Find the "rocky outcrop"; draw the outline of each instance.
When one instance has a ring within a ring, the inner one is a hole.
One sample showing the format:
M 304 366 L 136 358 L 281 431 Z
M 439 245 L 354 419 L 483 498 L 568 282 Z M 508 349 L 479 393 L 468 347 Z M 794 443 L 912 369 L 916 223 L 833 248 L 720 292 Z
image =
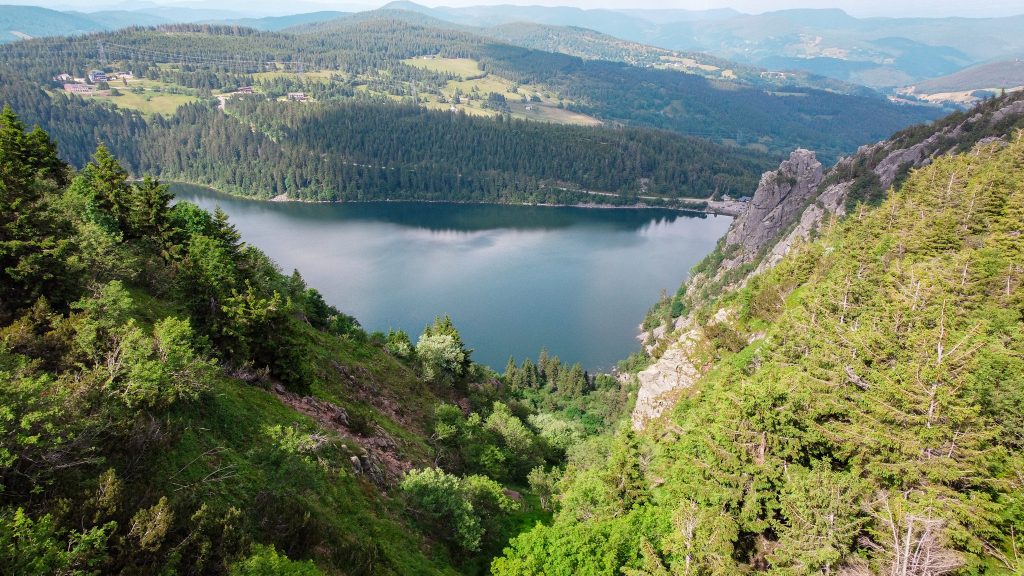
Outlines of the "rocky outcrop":
M 721 279 L 725 274 L 745 264 L 756 262 L 755 274 L 775 266 L 794 246 L 809 239 L 829 217 L 845 215 L 847 201 L 857 179 L 870 172 L 878 179 L 873 185 L 884 191 L 896 184 L 900 176 L 911 169 L 926 166 L 939 156 L 951 154 L 977 144 L 1008 137 L 1013 126 L 1006 125 L 1024 118 L 1024 95 L 1014 95 L 968 117 L 940 123 L 930 132 L 917 137 L 902 134 L 890 140 L 863 146 L 853 155 L 842 159 L 823 175 L 817 174 L 810 159 L 814 155 L 806 150 L 798 150 L 774 172 L 765 174 L 755 195 L 744 213 L 735 219 L 724 239 L 730 255 L 710 277 L 697 279 L 703 283 Z M 785 183 L 792 183 L 788 190 Z
M 678 335 L 675 340 L 658 359 L 647 368 L 636 375 L 640 385 L 634 410 L 632 414 L 632 424 L 635 430 L 643 429 L 647 423 L 659 417 L 675 403 L 679 392 L 694 385 L 702 374 L 700 364 L 696 359 L 701 345 L 704 340 L 703 330 L 692 316 L 679 317 L 675 325 L 673 333 Z M 711 324 L 729 322 L 730 310 L 723 307 L 710 320 Z
M 649 421 L 658 417 L 675 401 L 675 391 L 691 386 L 698 378 L 700 374 L 691 359 L 694 346 L 700 335 L 700 329 L 690 326 L 652 365 L 636 375 L 640 385 L 634 410 L 632 414 L 632 422 L 634 429 L 642 429 Z
M 861 147 L 854 155 L 842 159 L 825 174 L 812 151 L 795 150 L 777 171 L 765 173 L 752 199 L 732 224 L 724 239 L 724 258 L 717 268 L 695 276 L 688 283 L 686 293 L 696 300 L 691 308 L 705 304 L 717 292 L 707 287 L 725 288 L 743 284 L 749 276 L 773 267 L 795 248 L 811 239 L 824 223 L 836 216 L 844 216 L 848 199 L 856 188 L 866 183 L 880 191 L 888 190 L 909 170 L 928 165 L 937 157 L 967 150 L 976 145 L 994 145 L 1009 138 L 1014 129 L 1024 128 L 1024 94 L 1015 94 L 982 104 L 969 116 L 953 116 L 938 122 L 929 131 L 921 128 L 898 134 L 892 139 Z M 679 391 L 693 385 L 701 376 L 691 359 L 701 331 L 692 318 L 681 318 L 670 332 L 664 329 L 644 335 L 649 351 L 661 348 L 666 350 L 650 367 L 638 374 L 640 388 L 633 416 L 633 427 L 640 429 L 672 405 Z M 746 264 L 756 264 L 749 275 L 737 277 L 737 269 Z M 673 340 L 663 346 L 665 338 Z
M 1015 99 L 986 113 L 976 113 L 965 120 L 937 128 L 934 132 L 916 143 L 906 144 L 896 139 L 861 147 L 855 155 L 842 159 L 829 172 L 825 180 L 835 182 L 821 187 L 813 204 L 803 211 L 793 229 L 770 248 L 753 273 L 759 273 L 774 266 L 795 246 L 810 239 L 826 219 L 834 215 L 844 216 L 846 203 L 853 183 L 850 179 L 842 179 L 841 175 L 854 173 L 854 166 L 864 163 L 871 165 L 871 171 L 878 179 L 878 185 L 885 191 L 895 184 L 900 173 L 928 165 L 937 157 L 961 151 L 967 146 L 979 146 L 1006 143 L 1010 128 L 1002 128 L 1003 122 L 1024 117 L 1024 99 Z
M 746 262 L 752 258 L 770 241 L 795 219 L 808 200 L 815 194 L 823 176 L 822 166 L 812 151 L 799 149 L 791 153 L 790 158 L 782 162 L 778 171 L 763 173 L 758 187 L 748 205 L 732 224 L 726 236 L 726 245 L 737 245 L 742 248 L 734 260 Z

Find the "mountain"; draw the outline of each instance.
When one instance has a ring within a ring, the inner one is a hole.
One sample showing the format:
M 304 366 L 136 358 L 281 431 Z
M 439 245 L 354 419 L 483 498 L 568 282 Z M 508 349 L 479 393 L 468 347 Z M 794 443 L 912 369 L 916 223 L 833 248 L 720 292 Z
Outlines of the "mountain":
M 774 173 L 769 171 L 718 251 L 695 270 L 693 280 L 659 307 L 667 319 L 677 309 L 679 321 L 662 326 L 650 348 L 655 363 L 642 371 L 633 430 L 621 430 L 602 445 L 574 450 L 554 497 L 561 503 L 552 521 L 519 535 L 492 565 L 492 574 L 671 573 L 1012 574 L 1021 570 L 1019 529 L 1024 523 L 1019 474 L 1024 416 L 1024 267 L 1024 142 L 1017 131 L 1024 123 L 1024 97 L 1009 96 L 868 147 L 826 171 L 809 150 L 796 151 Z M 777 252 L 776 234 L 799 239 Z
M 775 171 L 764 174 L 746 209 L 734 222 L 714 253 L 694 269 L 680 302 L 688 298 L 707 301 L 727 289 L 740 287 L 747 282 L 751 273 L 771 269 L 788 253 L 816 236 L 835 217 L 845 217 L 860 206 L 877 204 L 892 187 L 900 185 L 910 174 L 940 158 L 966 152 L 977 146 L 1010 139 L 1024 124 L 1024 93 L 1017 92 L 989 100 L 967 111 L 954 113 L 928 126 L 916 126 L 899 132 L 884 141 L 862 146 L 856 153 L 842 159 L 826 170 L 811 150 L 796 150 Z M 667 322 L 683 322 L 666 316 L 663 308 L 647 322 L 648 328 Z M 659 332 L 647 334 L 647 338 L 659 339 L 665 328 Z M 644 419 L 639 412 L 637 423 Z
M 346 16 L 346 12 L 330 11 L 313 12 L 283 16 L 271 16 L 259 18 L 250 18 L 215 20 L 219 24 L 243 26 L 260 30 L 277 31 L 292 27 L 332 20 Z
M 138 11 L 111 10 L 86 13 L 75 13 L 84 18 L 87 18 L 99 24 L 103 30 L 112 30 L 134 26 L 154 26 L 171 23 L 171 20 L 160 16 L 153 15 Z
M 1014 90 L 1024 88 L 1024 64 L 1019 59 L 986 63 L 970 67 L 947 76 L 932 79 L 902 88 L 899 93 L 930 102 L 956 103 L 960 105 L 971 104 L 983 99 L 999 94 L 1004 89 Z
M 673 63 L 700 68 L 703 62 L 713 61 L 701 56 L 691 62 L 683 55 L 671 56 L 663 68 L 642 68 L 598 60 L 585 60 L 530 50 L 514 50 L 487 40 L 476 31 L 459 28 L 461 45 L 456 49 L 446 47 L 444 54 L 469 55 L 488 71 L 517 82 L 542 84 L 578 103 L 573 109 L 606 121 L 644 125 L 722 141 L 745 143 L 754 146 L 764 144 L 774 153 L 789 148 L 775 135 L 805 132 L 799 138 L 827 138 L 833 142 L 824 146 L 814 145 L 825 154 L 840 155 L 844 131 L 869 127 L 855 122 L 847 122 L 844 117 L 863 105 L 877 110 L 868 115 L 857 115 L 861 122 L 866 116 L 887 124 L 885 117 L 912 115 L 923 121 L 942 112 L 911 106 L 893 106 L 876 94 L 855 90 L 857 97 L 822 92 L 801 83 L 817 86 L 816 82 L 799 77 L 756 71 L 757 84 L 733 83 L 729 69 L 703 70 L 698 74 L 679 74 Z M 424 14 L 402 10 L 383 10 L 293 30 L 301 34 L 336 34 L 357 32 L 362 22 L 400 21 L 406 24 L 404 34 L 417 34 L 422 29 L 443 30 Z M 584 37 L 582 45 L 592 45 L 590 32 L 555 30 L 556 37 L 575 40 Z M 862 133 L 846 142 L 859 142 L 883 137 L 888 133 L 883 131 Z M 774 124 L 769 139 L 755 143 L 743 134 L 763 136 L 765 124 Z M 502 32 L 502 28 L 496 33 L 523 38 L 537 37 L 533 33 Z M 822 121 L 831 125 L 810 129 L 811 125 Z M 794 138 L 785 138 L 792 144 L 799 145 Z M 742 71 L 748 77 L 756 75 L 751 71 Z
M 372 14 L 303 26 L 286 34 L 203 23 L 14 42 L 0 49 L 0 184 L 0 566 L 15 574 L 410 574 L 811 574 L 923 576 L 1020 573 L 1024 526 L 1024 141 L 1024 94 L 1008 94 L 927 124 L 935 110 L 812 89 L 765 90 L 699 76 L 516 47 L 419 16 Z M 614 375 L 592 375 L 545 353 L 497 373 L 473 362 L 473 352 L 448 317 L 438 317 L 418 335 L 369 333 L 294 272 L 287 273 L 243 239 L 224 213 L 177 201 L 153 173 L 265 197 L 361 200 L 398 198 L 485 201 L 583 201 L 596 191 L 623 202 L 750 194 L 725 237 L 680 290 L 655 305 L 646 321 L 646 351 L 622 362 Z M 135 72 L 87 95 L 65 94 L 53 75 L 97 67 Z M 727 146 L 722 133 L 685 137 L 700 122 L 717 129 L 750 131 Z M 518 120 L 536 106 L 564 123 Z M 888 128 L 903 128 L 883 141 L 870 136 Z M 605 125 L 572 125 L 583 117 Z
M 644 339 L 651 348 L 660 352 L 661 359 L 640 375 L 641 386 L 633 423 L 640 427 L 666 410 L 674 393 L 700 377 L 685 351 L 692 348 L 685 329 L 697 320 L 694 316 L 680 313 L 698 303 L 713 301 L 724 292 L 740 290 L 759 274 L 770 270 L 826 230 L 829 223 L 864 207 L 879 203 L 894 186 L 898 187 L 915 171 L 942 158 L 969 151 L 973 148 L 1008 141 L 1024 124 L 1024 93 L 1015 93 L 988 101 L 967 112 L 955 113 L 928 127 L 920 126 L 903 131 L 884 141 L 864 146 L 855 154 L 842 159 L 831 168 L 825 170 L 811 150 L 797 150 L 774 171 L 765 173 L 746 208 L 734 221 L 714 252 L 691 271 L 692 277 L 672 300 L 661 303 L 646 321 Z M 681 379 L 672 374 L 686 374 Z
M 489 26 L 514 22 L 580 26 L 624 39 L 672 50 L 702 52 L 746 64 L 774 70 L 800 70 L 862 85 L 887 89 L 954 72 L 967 66 L 1019 54 L 1024 47 L 1017 31 L 1024 25 L 1024 15 L 1004 18 L 855 18 L 839 10 L 783 10 L 754 15 L 724 12 L 701 18 L 685 12 L 633 10 L 624 11 L 504 6 L 499 7 L 427 8 L 403 1 L 400 6 L 464 25 Z
M 789 82 L 828 87 L 813 76 L 823 76 L 852 85 L 863 85 L 886 90 L 953 73 L 963 68 L 1020 54 L 1024 47 L 1016 32 L 1024 23 L 1024 16 L 1001 18 L 854 18 L 838 10 L 785 10 L 752 15 L 729 10 L 616 10 L 514 5 L 431 8 L 404 0 L 384 5 L 385 12 L 413 12 L 457 25 L 480 29 L 475 33 L 492 35 L 481 30 L 496 28 L 493 35 L 508 42 L 513 40 L 507 29 L 526 24 L 586 29 L 620 39 L 683 54 L 689 60 L 698 52 L 740 63 L 725 69 L 745 67 L 792 72 Z M 0 24 L 5 10 L 9 12 L 5 38 L 10 41 L 26 37 L 9 33 L 9 29 L 29 36 L 81 33 L 137 25 L 148 26 L 171 22 L 216 22 L 273 31 L 341 16 L 344 12 L 323 11 L 261 18 L 247 17 L 239 12 L 184 6 L 150 6 L 131 11 L 113 10 L 93 14 L 38 12 L 29 17 L 24 7 L 0 7 Z M 560 51 L 551 41 L 542 42 L 532 33 L 525 42 L 531 47 Z M 610 51 L 605 40 L 599 51 L 577 55 L 589 57 Z M 837 90 L 850 91 L 841 84 L 834 84 Z M 562 30 L 558 35 L 570 35 L 574 32 Z M 19 30 L 18 25 L 34 31 Z
M 340 24 L 377 20 L 381 18 L 397 19 L 407 23 L 439 29 L 448 28 L 522 47 L 547 52 L 555 52 L 591 60 L 606 60 L 628 63 L 632 65 L 684 72 L 702 76 L 715 81 L 767 88 L 804 87 L 862 96 L 874 95 L 872 89 L 802 72 L 779 73 L 714 57 L 703 53 L 673 51 L 622 39 L 577 26 L 513 22 L 484 27 L 457 24 L 431 15 L 431 10 L 409 2 L 394 2 L 379 10 L 352 14 L 336 22 L 316 22 L 309 25 L 298 25 L 286 32 L 307 33 L 313 31 L 328 31 Z
M 237 19 L 246 17 L 245 13 L 239 11 L 208 8 L 200 8 L 189 6 L 166 6 L 160 5 L 143 9 L 138 12 L 164 19 L 174 23 Z
M 282 34 L 229 26 L 181 25 L 12 44 L 0 50 L 3 78 L 10 78 L 0 93 L 32 122 L 38 122 L 62 142 L 64 158 L 82 167 L 99 137 L 136 173 L 153 173 L 260 197 L 286 196 L 304 199 L 420 199 L 634 203 L 639 200 L 677 204 L 742 192 L 783 151 L 797 146 L 816 147 L 824 157 L 852 152 L 857 144 L 938 115 L 936 109 L 890 103 L 878 95 L 854 96 L 799 87 L 753 86 L 665 70 L 518 48 L 451 26 L 434 27 L 430 17 L 403 11 L 382 11 L 300 26 Z M 40 89 L 62 88 L 52 78 L 65 71 L 80 75 L 99 65 L 99 42 L 103 43 L 109 69 L 132 70 L 136 76 L 113 83 L 118 93 L 52 98 Z M 601 158 L 602 170 L 593 171 L 571 158 Z M 394 145 L 398 137 L 423 144 L 418 150 Z M 341 138 L 323 139 L 323 126 L 336 127 Z M 184 151 L 175 143 L 183 139 L 204 144 Z M 308 102 L 284 102 L 288 93 L 302 93 Z M 253 96 L 234 94 L 239 86 L 253 86 Z M 455 130 L 457 147 L 440 146 Z M 468 145 L 482 138 L 494 149 Z M 242 160 L 236 158 L 239 149 L 252 152 Z M 551 150 L 538 158 L 528 150 Z M 520 126 L 527 118 L 544 122 Z
M 723 20 L 738 16 L 742 12 L 729 8 L 725 8 L 698 10 L 670 9 L 620 9 L 616 11 L 638 18 L 660 24 L 669 24 L 677 22 L 696 21 Z
M 915 90 L 924 93 L 951 92 L 985 89 L 1012 88 L 1024 85 L 1024 63 L 1019 59 L 995 62 L 974 66 L 944 77 L 936 78 L 915 85 Z
M 88 17 L 81 15 L 65 13 L 40 7 L 6 5 L 0 7 L 0 42 L 9 42 L 27 38 L 46 36 L 55 36 L 84 33 L 106 29 L 103 25 Z
M 530 49 L 560 53 L 593 60 L 606 60 L 624 62 L 637 66 L 677 71 L 701 76 L 717 82 L 733 82 L 742 85 L 766 88 L 803 87 L 832 91 L 844 94 L 870 96 L 874 92 L 868 88 L 802 72 L 779 73 L 711 56 L 703 53 L 674 51 L 620 39 L 588 29 L 569 26 L 556 26 L 520 22 L 475 29 L 476 33 Z
M 150 6 L 131 10 L 105 10 L 90 12 L 69 11 L 65 12 L 36 7 L 7 5 L 0 7 L 0 42 L 8 42 L 40 36 L 62 36 L 114 30 L 134 26 L 156 26 L 164 24 L 188 22 L 215 22 L 220 24 L 243 26 L 261 30 L 278 30 L 299 25 L 330 20 L 345 16 L 346 12 L 322 11 L 280 16 L 270 16 L 257 18 L 245 17 L 238 12 L 187 7 Z
M 443 7 L 431 8 L 405 0 L 386 4 L 381 9 L 411 11 L 431 16 L 438 19 L 469 26 L 483 27 L 520 22 L 528 22 L 558 26 L 572 26 L 600 31 L 622 38 L 632 39 L 655 30 L 656 26 L 646 20 L 607 10 L 588 10 L 572 7 L 527 6 L 507 5 L 480 6 L 453 8 Z

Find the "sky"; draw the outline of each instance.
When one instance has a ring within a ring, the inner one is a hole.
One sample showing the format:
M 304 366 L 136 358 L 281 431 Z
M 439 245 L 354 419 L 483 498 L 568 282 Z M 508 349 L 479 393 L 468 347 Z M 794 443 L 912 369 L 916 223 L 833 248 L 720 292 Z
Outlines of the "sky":
M 857 17 L 943 17 L 950 16 L 973 17 L 994 17 L 1024 14 L 1024 0 L 978 0 L 974 1 L 954 0 L 412 0 L 428 6 L 467 6 L 489 4 L 502 4 L 571 6 L 588 9 L 648 8 L 699 10 L 717 8 L 732 8 L 742 12 L 755 14 L 774 10 L 794 8 L 839 8 Z M 87 11 L 110 8 L 129 9 L 155 4 L 187 6 L 195 8 L 213 8 L 246 12 L 295 13 L 316 10 L 332 10 L 355 11 L 371 9 L 386 4 L 388 0 L 297 0 L 286 4 L 268 0 L 221 0 L 216 3 L 180 0 L 7 0 L 11 3 L 37 5 L 60 9 L 75 9 Z
M 759 13 L 775 10 L 793 8 L 840 8 L 857 17 L 884 16 L 953 16 L 982 17 L 1024 14 L 1024 0 L 979 0 L 975 1 L 953 0 L 663 0 L 469 0 L 427 0 L 419 3 L 431 6 L 465 6 L 487 4 L 516 4 L 576 6 L 582 8 L 669 8 L 697 10 L 715 8 L 731 8 L 748 13 Z

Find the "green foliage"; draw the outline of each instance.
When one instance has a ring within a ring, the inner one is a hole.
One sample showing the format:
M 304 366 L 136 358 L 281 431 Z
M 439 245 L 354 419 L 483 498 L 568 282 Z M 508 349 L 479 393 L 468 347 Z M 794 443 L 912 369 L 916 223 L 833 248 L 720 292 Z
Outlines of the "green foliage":
M 36 520 L 27 516 L 23 509 L 2 508 L 0 512 L 0 559 L 5 571 L 14 574 L 65 574 L 71 576 L 101 575 L 106 551 L 107 541 L 116 527 L 116 522 L 78 532 L 65 532 L 60 530 L 52 517 L 48 514 Z
M 463 490 L 461 481 L 456 477 L 436 468 L 428 468 L 420 470 L 411 470 L 402 481 L 401 487 L 414 511 L 445 530 L 452 542 L 465 550 L 472 551 L 479 548 L 484 531 L 480 523 L 480 519 Z
M 515 478 L 524 478 L 530 469 L 535 466 L 540 458 L 540 449 L 537 445 L 536 435 L 516 416 L 511 412 L 507 405 L 500 402 L 494 402 L 490 415 L 484 421 L 484 428 L 495 434 L 506 456 L 508 475 Z
M 541 507 L 545 510 L 551 510 L 551 501 L 556 492 L 556 485 L 560 475 L 560 471 L 556 469 L 545 470 L 543 466 L 538 466 L 530 471 L 527 479 L 530 487 L 534 494 L 538 496 Z
M 133 309 L 132 299 L 119 281 L 113 281 L 103 287 L 96 296 L 76 302 L 72 307 L 83 312 L 75 327 L 74 343 L 80 355 L 103 365 L 95 374 L 104 381 L 104 388 L 131 409 L 142 407 L 168 407 L 182 399 L 195 400 L 206 387 L 214 365 L 194 350 L 195 336 L 188 321 L 168 317 L 156 323 L 151 336 L 147 336 L 129 315 Z
M 448 316 L 434 318 L 434 323 L 425 328 L 418 341 L 415 349 L 416 355 L 420 362 L 424 377 L 429 381 L 436 384 L 453 385 L 459 382 L 466 373 L 471 364 L 470 355 L 472 351 L 466 349 L 458 332 Z
M 438 384 L 452 385 L 465 373 L 466 355 L 455 338 L 446 334 L 430 335 L 424 334 L 419 337 L 416 347 L 416 355 L 420 360 L 424 376 L 428 381 Z
M 479 413 L 472 413 L 466 417 L 456 406 L 440 404 L 435 412 L 433 437 L 443 462 L 451 469 L 471 473 L 484 474 L 495 479 L 524 481 L 530 469 L 542 461 L 546 454 L 545 448 L 531 429 L 503 403 L 494 401 L 490 415 L 485 418 Z
M 564 418 L 552 413 L 540 413 L 529 417 L 529 424 L 536 430 L 538 435 L 542 438 L 551 446 L 564 451 L 583 440 L 587 433 L 586 429 L 582 423 Z
M 228 572 L 229 576 L 321 576 L 322 572 L 310 561 L 294 561 L 279 553 L 271 546 L 254 545 L 250 556 L 232 566 Z
M 40 295 L 45 284 L 62 286 L 69 281 L 69 271 L 62 261 L 74 250 L 67 221 L 52 209 L 47 192 L 66 183 L 66 167 L 57 157 L 56 147 L 45 133 L 37 129 L 30 133 L 24 133 L 24 126 L 8 105 L 0 115 L 0 320 L 9 320 L 15 309 L 35 301 Z M 54 291 L 64 299 L 67 295 L 59 291 Z
M 577 363 L 570 366 L 561 362 L 558 357 L 549 355 L 546 350 L 542 350 L 536 363 L 527 358 L 518 366 L 511 358 L 502 377 L 519 401 L 539 413 L 535 423 L 531 417 L 531 423 L 539 434 L 545 435 L 544 429 L 548 429 L 548 445 L 565 451 L 577 430 L 586 434 L 595 434 L 608 429 L 625 416 L 630 407 L 632 387 L 606 375 L 592 376 Z M 640 362 L 646 361 L 638 357 L 632 359 Z M 563 436 L 555 441 L 554 436 Z
M 819 464 L 817 469 L 809 471 L 796 466 L 790 467 L 780 498 L 780 510 L 784 521 L 780 523 L 778 546 L 768 558 L 780 574 L 828 573 L 848 556 L 854 545 L 854 540 L 867 519 L 862 512 L 866 486 L 855 475 L 832 471 Z
M 437 400 L 410 370 L 366 342 L 356 322 L 327 304 L 295 274 L 286 278 L 264 254 L 244 244 L 222 212 L 211 215 L 183 202 L 171 207 L 164 187 L 154 181 L 129 182 L 116 159 L 101 149 L 94 165 L 72 179 L 69 173 L 50 174 L 46 164 L 4 162 L 9 181 L 25 188 L 0 190 L 17 208 L 3 245 L 46 249 L 45 259 L 15 251 L 5 274 L 28 272 L 25 263 L 46 264 L 3 284 L 0 317 L 0 565 L 19 574 L 225 574 L 229 568 L 275 574 L 295 566 L 309 574 L 310 563 L 291 563 L 268 547 L 246 552 L 254 542 L 274 546 L 295 558 L 315 558 L 326 567 L 352 574 L 449 574 L 448 559 L 423 551 L 424 537 L 400 517 L 397 501 L 372 488 L 387 473 L 372 465 L 359 476 L 352 472 L 352 455 L 367 457 L 356 436 L 384 434 L 403 460 L 428 461 L 429 449 L 416 432 Z M 244 383 L 279 379 L 293 388 L 315 389 L 321 400 L 280 395 Z M 22 138 L 3 128 L 20 126 L 7 115 L 0 135 L 24 149 L 46 148 L 44 134 L 30 132 Z M 382 415 L 381 394 L 394 395 L 399 389 L 403 399 L 401 423 Z M 283 401 L 292 398 L 329 410 L 333 417 L 306 418 Z M 471 485 L 483 511 L 502 507 L 478 483 Z M 353 393 L 372 382 L 375 395 Z
M 410 340 L 408 334 L 401 330 L 389 330 L 386 337 L 385 348 L 389 354 L 402 359 L 411 359 L 415 353 L 415 349 Z

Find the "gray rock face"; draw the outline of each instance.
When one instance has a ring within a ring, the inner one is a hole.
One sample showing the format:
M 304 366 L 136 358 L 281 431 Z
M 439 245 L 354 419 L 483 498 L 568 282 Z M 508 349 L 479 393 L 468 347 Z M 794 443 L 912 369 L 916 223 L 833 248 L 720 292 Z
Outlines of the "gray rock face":
M 808 200 L 815 194 L 823 176 L 822 166 L 812 151 L 799 149 L 791 153 L 790 158 L 782 163 L 777 171 L 763 174 L 758 187 L 746 209 L 733 223 L 726 236 L 726 245 L 742 245 L 742 255 L 754 255 L 795 219 Z
M 951 153 L 950 143 L 958 141 L 973 124 L 981 122 L 994 126 L 1008 117 L 1024 115 L 1024 100 L 1017 100 L 995 111 L 991 115 L 975 114 L 962 123 L 942 129 L 920 142 L 905 148 L 898 148 L 891 140 L 860 147 L 855 156 L 841 160 L 831 171 L 845 173 L 858 157 L 881 157 L 872 170 L 878 177 L 881 185 L 885 190 L 894 185 L 897 175 L 906 167 L 919 168 L 930 164 L 934 158 Z M 793 230 L 769 249 L 755 271 L 760 273 L 776 265 L 799 242 L 809 240 L 814 232 L 818 230 L 827 217 L 845 215 L 845 205 L 852 183 L 848 181 L 841 181 L 818 191 L 815 205 L 808 206 L 799 216 L 799 220 Z M 1006 141 L 1004 136 L 990 136 L 979 140 L 975 146 L 998 145 Z
M 683 332 L 682 336 L 653 364 L 636 375 L 640 384 L 635 406 L 632 415 L 632 424 L 635 430 L 641 430 L 649 421 L 658 417 L 675 402 L 673 392 L 691 386 L 699 377 L 699 372 L 690 359 L 692 348 L 699 337 L 701 331 L 695 327 Z
M 702 373 L 693 360 L 693 356 L 701 342 L 703 330 L 691 316 L 684 316 L 677 321 L 675 329 L 679 336 L 658 360 L 636 375 L 640 385 L 635 406 L 632 415 L 632 425 L 635 430 L 642 430 L 648 422 L 659 417 L 675 403 L 678 391 L 688 388 L 698 381 Z M 731 311 L 724 308 L 717 311 L 710 323 L 723 323 L 728 321 Z

